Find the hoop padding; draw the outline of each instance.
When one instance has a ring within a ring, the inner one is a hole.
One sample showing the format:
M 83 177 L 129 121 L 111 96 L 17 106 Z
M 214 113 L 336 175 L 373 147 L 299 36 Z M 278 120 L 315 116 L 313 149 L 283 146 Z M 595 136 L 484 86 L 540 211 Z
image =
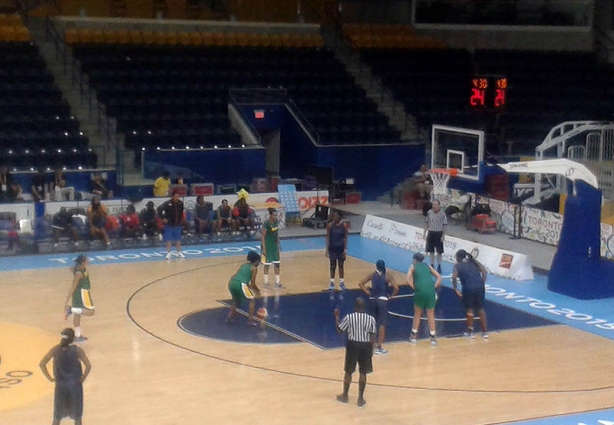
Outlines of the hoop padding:
M 432 169 L 429 171 L 433 184 L 433 194 L 447 194 L 447 187 L 449 180 L 451 176 L 457 176 L 458 169 L 452 168 L 450 169 Z

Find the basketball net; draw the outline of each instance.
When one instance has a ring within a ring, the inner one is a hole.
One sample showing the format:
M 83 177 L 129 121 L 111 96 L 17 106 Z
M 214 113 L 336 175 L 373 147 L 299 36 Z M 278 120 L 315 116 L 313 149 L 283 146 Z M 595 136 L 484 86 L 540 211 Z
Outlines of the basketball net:
M 447 187 L 450 177 L 457 175 L 458 170 L 454 168 L 446 169 L 438 169 L 436 168 L 429 171 L 433 184 L 433 188 L 432 193 L 438 195 L 447 195 Z

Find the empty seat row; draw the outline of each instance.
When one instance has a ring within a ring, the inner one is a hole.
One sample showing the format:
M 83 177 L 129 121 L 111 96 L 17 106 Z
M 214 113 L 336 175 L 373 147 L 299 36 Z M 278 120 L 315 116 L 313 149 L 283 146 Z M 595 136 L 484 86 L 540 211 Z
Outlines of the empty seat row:
M 31 37 L 29 31 L 26 27 L 22 26 L 0 26 L 0 42 L 26 42 L 31 40 Z
M 68 45 L 79 44 L 127 44 L 205 46 L 243 46 L 266 47 L 323 47 L 323 40 L 320 34 L 314 33 L 284 33 L 280 34 L 272 33 L 252 33 L 180 31 L 122 30 L 75 28 L 66 28 L 64 40 Z

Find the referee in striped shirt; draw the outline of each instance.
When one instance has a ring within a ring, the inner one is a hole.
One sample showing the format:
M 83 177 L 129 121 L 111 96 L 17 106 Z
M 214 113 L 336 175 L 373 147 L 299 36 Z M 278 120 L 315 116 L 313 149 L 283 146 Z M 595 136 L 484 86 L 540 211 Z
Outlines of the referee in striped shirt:
M 355 302 L 355 312 L 347 315 L 340 321 L 340 314 L 339 309 L 334 309 L 334 314 L 338 332 L 347 332 L 348 336 L 346 345 L 344 385 L 343 386 L 343 393 L 337 396 L 337 400 L 344 403 L 348 403 L 348 393 L 352 377 L 358 362 L 359 366 L 359 396 L 356 404 L 360 407 L 365 405 L 364 392 L 366 386 L 367 374 L 373 371 L 372 363 L 373 345 L 375 343 L 376 325 L 375 318 L 365 312 L 365 301 L 361 298 L 357 298 Z
M 431 266 L 435 268 L 434 256 L 435 250 L 437 253 L 437 272 L 441 274 L 442 255 L 444 251 L 445 226 L 447 226 L 447 217 L 444 211 L 442 211 L 439 201 L 433 201 L 431 209 L 427 212 L 426 219 L 426 225 L 423 236 L 426 238 L 426 253 L 429 253 Z

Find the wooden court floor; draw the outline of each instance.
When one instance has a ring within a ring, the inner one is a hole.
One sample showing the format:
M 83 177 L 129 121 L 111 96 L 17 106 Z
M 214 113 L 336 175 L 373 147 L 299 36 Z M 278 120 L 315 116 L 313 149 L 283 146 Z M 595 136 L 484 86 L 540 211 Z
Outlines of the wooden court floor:
M 177 319 L 188 312 L 221 306 L 216 300 L 228 297 L 226 284 L 244 257 L 219 258 L 117 265 L 89 265 L 96 316 L 83 319 L 82 328 L 89 341 L 82 344 L 94 367 L 85 385 L 85 425 L 131 424 L 136 425 L 207 424 L 382 424 L 477 425 L 519 420 L 612 407 L 614 400 L 614 368 L 612 364 L 612 341 L 561 325 L 491 334 L 490 340 L 442 339 L 434 349 L 427 342 L 414 346 L 404 342 L 388 344 L 389 355 L 376 357 L 365 395 L 368 404 L 362 409 L 355 405 L 357 386 L 353 383 L 348 406 L 334 400 L 341 389 L 343 349 L 321 350 L 309 344 L 255 345 L 215 341 L 187 334 L 177 327 Z M 0 273 L 0 323 L 18 325 L 29 331 L 0 335 L 0 355 L 23 345 L 36 361 L 24 390 L 10 406 L 0 409 L 0 425 L 29 425 L 50 423 L 52 412 L 52 384 L 47 384 L 35 366 L 66 325 L 62 318 L 63 302 L 71 280 L 70 269 Z M 282 279 L 289 293 L 319 292 L 327 285 L 328 263 L 321 251 L 282 254 Z M 374 267 L 370 264 L 350 257 L 346 267 L 346 281 L 351 287 Z M 0 376 L 6 374 L 6 365 L 0 363 Z M 397 272 L 397 281 L 404 281 L 404 276 Z M 0 390 L 0 398 L 12 390 Z M 130 317 L 126 309 L 130 299 Z

